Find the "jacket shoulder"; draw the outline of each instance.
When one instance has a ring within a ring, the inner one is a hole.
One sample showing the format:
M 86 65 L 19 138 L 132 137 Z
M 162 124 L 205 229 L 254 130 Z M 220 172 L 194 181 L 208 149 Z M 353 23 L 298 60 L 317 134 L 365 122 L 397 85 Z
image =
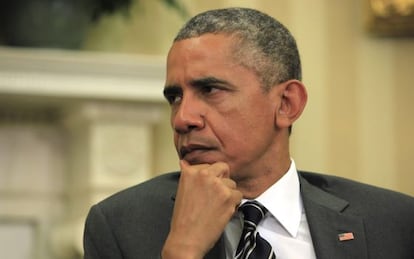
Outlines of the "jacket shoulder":
M 171 201 L 176 191 L 179 178 L 179 172 L 173 172 L 160 175 L 148 180 L 128 188 L 120 191 L 112 195 L 97 204 L 103 208 L 108 207 L 122 207 L 129 206 L 134 204 L 147 203 L 155 203 L 167 200 Z
M 91 207 L 85 225 L 84 243 L 85 251 L 85 258 L 158 258 L 163 244 L 168 234 L 173 207 L 173 198 L 175 194 L 179 177 L 179 173 L 167 173 L 121 191 L 107 198 Z
M 310 184 L 315 187 L 342 199 L 348 201 L 353 209 L 362 211 L 371 209 L 372 211 L 377 212 L 392 213 L 393 208 L 400 211 L 403 210 L 407 216 L 407 213 L 414 218 L 414 198 L 406 194 L 367 184 L 344 178 L 336 176 L 303 171 L 299 171 L 299 175 Z

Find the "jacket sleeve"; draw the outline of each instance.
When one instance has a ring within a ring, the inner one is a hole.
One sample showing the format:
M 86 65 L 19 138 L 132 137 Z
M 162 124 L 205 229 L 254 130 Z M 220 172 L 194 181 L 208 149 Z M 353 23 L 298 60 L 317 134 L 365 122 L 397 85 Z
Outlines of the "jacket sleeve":
M 91 208 L 87 217 L 85 225 L 83 242 L 84 248 L 84 259 L 122 259 L 123 257 L 115 236 L 105 216 L 102 211 L 99 207 L 99 205 L 96 205 Z

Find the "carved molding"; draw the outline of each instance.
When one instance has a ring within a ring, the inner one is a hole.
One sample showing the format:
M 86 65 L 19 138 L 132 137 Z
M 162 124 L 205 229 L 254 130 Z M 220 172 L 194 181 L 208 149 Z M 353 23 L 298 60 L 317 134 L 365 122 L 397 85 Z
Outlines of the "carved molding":
M 26 49 L 0 48 L 0 94 L 6 95 L 42 97 L 88 99 L 96 99 L 116 101 L 146 101 L 159 102 L 163 100 L 162 92 L 165 74 L 165 64 L 163 58 L 128 54 L 107 54 L 78 51 L 35 49 Z

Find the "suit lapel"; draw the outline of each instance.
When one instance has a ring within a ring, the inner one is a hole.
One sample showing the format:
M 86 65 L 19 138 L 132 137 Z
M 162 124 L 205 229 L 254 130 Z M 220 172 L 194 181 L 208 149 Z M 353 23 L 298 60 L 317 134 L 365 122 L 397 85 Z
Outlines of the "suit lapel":
M 368 259 L 363 219 L 346 213 L 349 203 L 344 200 L 326 192 L 311 184 L 300 175 L 301 192 L 307 219 L 317 259 L 332 259 L 330 258 L 341 259 L 349 258 L 356 259 Z M 345 234 L 343 235 L 340 239 L 340 234 Z
M 205 259 L 226 259 L 226 258 L 223 235 L 222 235 L 213 248 L 208 252 L 204 258 Z

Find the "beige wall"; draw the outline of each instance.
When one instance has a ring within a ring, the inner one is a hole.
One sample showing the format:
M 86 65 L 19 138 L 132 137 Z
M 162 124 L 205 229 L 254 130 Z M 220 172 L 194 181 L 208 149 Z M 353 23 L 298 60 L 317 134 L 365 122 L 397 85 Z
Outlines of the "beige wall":
M 299 168 L 329 173 L 346 177 L 400 191 L 414 195 L 414 164 L 411 159 L 414 148 L 414 139 L 411 135 L 414 130 L 414 103 L 413 71 L 414 61 L 414 39 L 389 39 L 369 36 L 364 27 L 366 12 L 365 3 L 359 0 L 295 0 L 285 1 L 263 0 L 233 0 L 197 1 L 185 0 L 191 15 L 206 9 L 230 6 L 247 6 L 262 10 L 277 18 L 290 28 L 297 40 L 302 56 L 304 80 L 309 92 L 309 103 L 306 111 L 295 127 L 292 139 L 292 154 Z M 145 0 L 139 6 L 135 6 L 131 18 L 117 17 L 107 18 L 91 29 L 85 49 L 101 50 L 106 51 L 140 53 L 165 56 L 174 35 L 183 22 L 176 14 L 169 11 L 157 1 Z M 159 163 L 154 164 L 157 173 L 177 168 L 177 161 L 173 150 L 166 106 L 166 115 L 165 124 L 157 128 L 155 144 Z

